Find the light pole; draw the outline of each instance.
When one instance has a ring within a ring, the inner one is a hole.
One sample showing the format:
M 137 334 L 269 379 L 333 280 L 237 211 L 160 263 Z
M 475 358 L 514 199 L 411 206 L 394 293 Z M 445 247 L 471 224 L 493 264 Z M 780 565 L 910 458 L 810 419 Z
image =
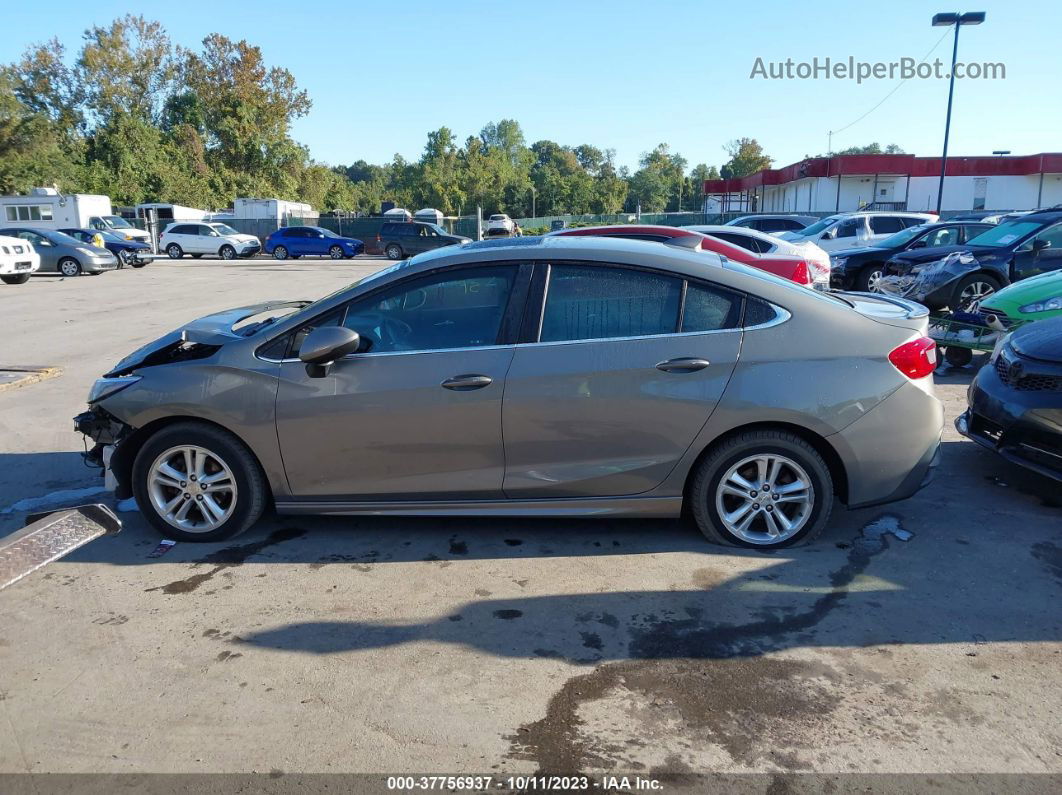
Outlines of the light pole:
M 535 187 L 531 184 L 530 188 L 532 195 L 532 218 L 536 218 L 536 191 Z
M 964 25 L 979 25 L 985 20 L 986 12 L 965 12 L 963 13 L 939 13 L 934 15 L 932 21 L 933 26 L 950 26 L 954 25 L 955 29 L 949 86 L 946 122 L 940 179 L 938 189 L 937 214 L 941 212 L 943 190 L 947 156 L 957 57 L 957 51 L 960 27 Z

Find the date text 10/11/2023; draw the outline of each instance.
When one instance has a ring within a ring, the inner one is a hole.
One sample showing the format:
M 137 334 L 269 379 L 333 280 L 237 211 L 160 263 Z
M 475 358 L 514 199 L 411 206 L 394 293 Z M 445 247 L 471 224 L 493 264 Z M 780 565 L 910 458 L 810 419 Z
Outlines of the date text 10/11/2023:
M 661 791 L 664 784 L 660 781 L 649 777 L 608 775 L 596 780 L 584 775 L 564 776 L 536 775 L 500 777 L 473 775 L 423 775 L 419 776 L 389 776 L 386 780 L 387 791 L 428 791 L 432 790 L 482 792 L 494 790 L 511 791 L 561 791 L 646 792 Z

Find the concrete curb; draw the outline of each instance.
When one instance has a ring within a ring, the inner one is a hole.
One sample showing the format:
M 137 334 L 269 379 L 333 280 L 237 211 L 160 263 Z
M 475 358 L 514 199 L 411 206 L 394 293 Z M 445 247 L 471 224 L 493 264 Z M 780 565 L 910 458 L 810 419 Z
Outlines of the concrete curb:
M 22 367 L 0 366 L 0 376 L 9 376 L 13 374 L 15 379 L 0 381 L 0 392 L 10 390 L 29 385 L 61 375 L 62 371 L 60 367 Z

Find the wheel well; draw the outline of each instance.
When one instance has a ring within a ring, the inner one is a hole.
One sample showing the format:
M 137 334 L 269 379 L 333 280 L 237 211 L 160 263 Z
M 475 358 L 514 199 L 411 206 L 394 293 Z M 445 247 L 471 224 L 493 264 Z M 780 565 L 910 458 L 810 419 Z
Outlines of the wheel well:
M 194 422 L 215 427 L 237 437 L 247 448 L 263 475 L 263 480 L 270 491 L 268 498 L 271 504 L 272 496 L 269 481 L 255 452 L 236 434 L 230 429 L 218 423 L 195 416 L 171 416 L 158 419 L 132 431 L 117 447 L 110 463 L 111 469 L 118 483 L 117 494 L 118 499 L 126 499 L 132 496 L 131 482 L 133 465 L 137 455 L 150 438 L 163 429 L 172 425 L 183 422 Z
M 846 469 L 838 453 L 824 437 L 802 426 L 783 422 L 763 422 L 743 425 L 732 429 L 711 441 L 697 457 L 687 476 L 683 491 L 684 506 L 688 504 L 688 493 L 699 465 L 717 446 L 744 432 L 766 430 L 779 430 L 788 432 L 802 439 L 814 448 L 824 460 L 833 480 L 835 494 L 842 503 L 847 504 L 848 498 L 848 482 Z

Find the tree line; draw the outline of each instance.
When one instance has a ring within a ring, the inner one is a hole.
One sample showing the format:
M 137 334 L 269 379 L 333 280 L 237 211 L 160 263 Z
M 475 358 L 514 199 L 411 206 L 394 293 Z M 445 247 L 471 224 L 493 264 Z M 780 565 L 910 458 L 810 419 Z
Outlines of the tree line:
M 118 206 L 155 200 L 215 210 L 229 206 L 235 196 L 273 196 L 306 202 L 323 211 L 377 212 L 385 199 L 409 208 L 434 207 L 449 215 L 470 214 L 478 204 L 486 212 L 506 212 L 514 216 L 632 212 L 639 206 L 646 212 L 700 209 L 704 179 L 745 176 L 773 163 L 754 138 L 738 138 L 725 147 L 730 158 L 719 168 L 701 163 L 689 169 L 687 160 L 664 143 L 643 154 L 635 171 L 616 164 L 615 150 L 585 144 L 571 146 L 544 139 L 528 144 L 518 121 L 502 118 L 461 142 L 447 126 L 428 133 L 422 156 L 412 163 L 397 153 L 388 164 L 371 164 L 360 158 L 348 166 L 322 164 L 291 137 L 292 121 L 309 113 L 313 102 L 288 70 L 267 64 L 259 47 L 217 34 L 208 35 L 196 51 L 173 44 L 161 23 L 130 14 L 107 25 L 88 28 L 76 54 L 56 39 L 29 47 L 18 61 L 0 67 L 0 193 L 24 193 L 34 186 L 58 185 L 62 192 L 108 194 Z

